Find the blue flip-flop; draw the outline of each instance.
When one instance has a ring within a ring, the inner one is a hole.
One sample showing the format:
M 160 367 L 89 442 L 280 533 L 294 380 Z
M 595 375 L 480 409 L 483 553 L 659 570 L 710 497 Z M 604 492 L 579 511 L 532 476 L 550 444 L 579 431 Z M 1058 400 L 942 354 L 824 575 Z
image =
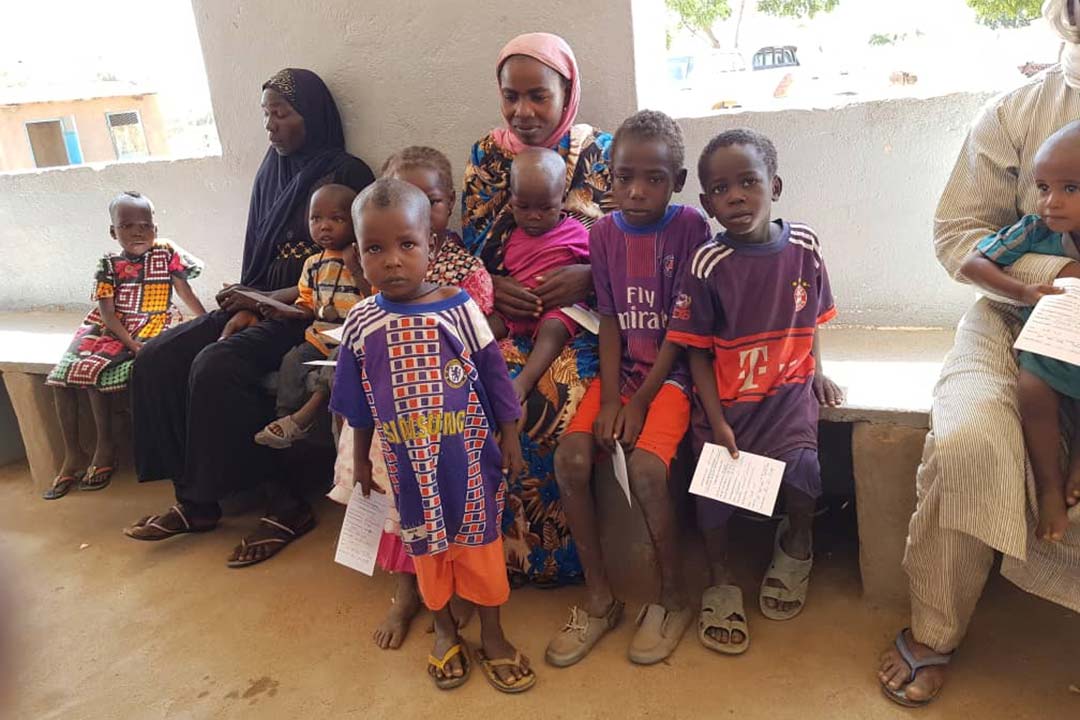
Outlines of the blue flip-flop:
M 918 670 L 928 667 L 949 665 L 953 655 L 936 653 L 921 659 L 916 659 L 908 644 L 905 634 L 911 629 L 905 628 L 899 632 L 894 642 L 898 651 L 911 670 L 908 678 L 903 687 L 897 690 L 890 689 L 887 684 L 881 683 L 882 692 L 891 700 L 905 707 L 914 708 L 925 706 L 934 700 L 940 690 L 930 697 L 924 700 L 913 700 L 906 697 L 906 687 L 915 680 Z

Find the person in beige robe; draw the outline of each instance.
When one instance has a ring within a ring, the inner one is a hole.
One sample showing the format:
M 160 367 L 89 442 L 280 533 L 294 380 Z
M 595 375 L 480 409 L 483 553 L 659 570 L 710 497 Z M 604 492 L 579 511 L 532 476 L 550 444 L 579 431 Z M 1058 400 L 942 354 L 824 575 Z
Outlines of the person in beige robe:
M 1069 530 L 1060 544 L 1035 540 L 1034 487 L 1022 433 L 1016 397 L 1018 368 L 1012 346 L 1022 324 L 1017 308 L 1002 298 L 982 297 L 961 320 L 934 394 L 930 428 L 917 478 L 917 507 L 911 519 L 903 565 L 910 579 L 911 624 L 882 656 L 878 676 L 887 697 L 907 706 L 924 705 L 935 697 L 943 685 L 949 656 L 961 643 L 998 551 L 1003 555 L 1001 573 L 1022 589 L 1080 613 L 1080 506 L 1071 507 Z M 1032 175 L 1033 158 L 1040 145 L 1059 128 L 1080 118 L 1080 0 L 1048 0 L 1043 12 L 1064 38 L 1061 63 L 992 101 L 974 121 L 936 211 L 933 243 L 937 258 L 954 279 L 963 282 L 959 267 L 980 239 L 1035 211 L 1037 192 Z M 1058 277 L 1080 277 L 1080 264 L 1066 257 L 1027 255 L 1007 270 L 1025 283 L 1051 283 Z

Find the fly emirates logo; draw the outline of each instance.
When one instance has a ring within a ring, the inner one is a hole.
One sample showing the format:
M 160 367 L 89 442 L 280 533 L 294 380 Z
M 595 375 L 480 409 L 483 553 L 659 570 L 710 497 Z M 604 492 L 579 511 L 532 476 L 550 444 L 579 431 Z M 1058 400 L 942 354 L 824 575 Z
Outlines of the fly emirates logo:
M 636 286 L 628 286 L 626 290 L 626 302 L 628 310 L 618 313 L 618 320 L 620 328 L 626 330 L 656 330 L 661 331 L 666 328 L 668 320 L 667 314 L 662 312 L 656 312 L 656 291 Z M 647 309 L 638 309 L 639 306 Z

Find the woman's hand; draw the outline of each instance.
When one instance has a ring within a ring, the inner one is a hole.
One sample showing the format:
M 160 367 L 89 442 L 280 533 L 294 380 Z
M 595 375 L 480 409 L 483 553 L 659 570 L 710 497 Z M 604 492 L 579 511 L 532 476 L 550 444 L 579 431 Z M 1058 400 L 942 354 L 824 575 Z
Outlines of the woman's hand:
M 584 302 L 592 291 L 593 285 L 591 266 L 586 264 L 580 264 L 557 268 L 539 279 L 540 283 L 534 290 L 535 295 L 539 297 L 544 310 L 551 310 L 572 305 L 576 303 Z
M 495 296 L 495 309 L 504 316 L 517 319 L 525 320 L 539 317 L 543 308 L 540 298 L 515 279 L 508 276 L 492 276 Z
M 255 313 L 249 310 L 240 310 L 233 315 L 227 322 L 218 341 L 224 340 L 234 334 L 259 323 L 261 318 Z
M 225 285 L 215 298 L 220 308 L 229 312 L 235 312 L 241 310 L 246 310 L 255 311 L 257 303 L 255 300 L 240 294 L 240 291 L 253 292 L 260 292 L 237 283 L 231 285 Z

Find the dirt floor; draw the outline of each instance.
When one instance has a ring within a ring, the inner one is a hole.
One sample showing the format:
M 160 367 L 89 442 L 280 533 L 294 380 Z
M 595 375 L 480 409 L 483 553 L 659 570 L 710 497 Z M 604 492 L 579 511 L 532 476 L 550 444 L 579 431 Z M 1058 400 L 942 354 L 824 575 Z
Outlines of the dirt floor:
M 497 694 L 477 672 L 461 690 L 446 694 L 434 689 L 423 671 L 430 640 L 418 622 L 402 650 L 381 652 L 370 643 L 370 633 L 387 606 L 393 579 L 383 574 L 369 579 L 331 561 L 343 509 L 327 501 L 319 504 L 320 527 L 269 563 L 244 570 L 227 570 L 223 559 L 258 515 L 227 516 L 218 532 L 144 545 L 121 536 L 121 527 L 142 515 L 166 509 L 172 497 L 169 483 L 138 484 L 125 472 L 104 493 L 74 493 L 59 502 L 45 503 L 34 492 L 25 464 L 0 468 L 0 571 L 13 608 L 0 616 L 13 630 L 13 670 L 4 673 L 0 657 L 0 682 L 8 678 L 8 712 L 12 718 L 417 718 L 421 717 L 640 718 L 862 718 L 1036 718 L 1048 720 L 1080 718 L 1080 695 L 1069 691 L 1070 684 L 1080 685 L 1080 616 L 1025 595 L 997 576 L 992 579 L 942 697 L 928 710 L 907 712 L 882 698 L 874 674 L 877 657 L 906 619 L 900 609 L 871 607 L 860 599 L 855 545 L 849 534 L 819 533 L 817 564 L 807 611 L 789 624 L 770 623 L 750 608 L 752 647 L 742 658 L 720 657 L 704 649 L 690 631 L 670 662 L 649 668 L 633 667 L 624 657 L 633 629 L 627 621 L 575 669 L 558 670 L 542 665 L 547 637 L 563 623 L 580 590 L 517 590 L 504 613 L 509 635 L 538 663 L 539 683 L 530 694 L 514 697 Z M 754 530 L 742 585 L 752 599 L 768 549 L 768 525 Z M 466 628 L 466 639 L 477 640 L 477 626 Z

